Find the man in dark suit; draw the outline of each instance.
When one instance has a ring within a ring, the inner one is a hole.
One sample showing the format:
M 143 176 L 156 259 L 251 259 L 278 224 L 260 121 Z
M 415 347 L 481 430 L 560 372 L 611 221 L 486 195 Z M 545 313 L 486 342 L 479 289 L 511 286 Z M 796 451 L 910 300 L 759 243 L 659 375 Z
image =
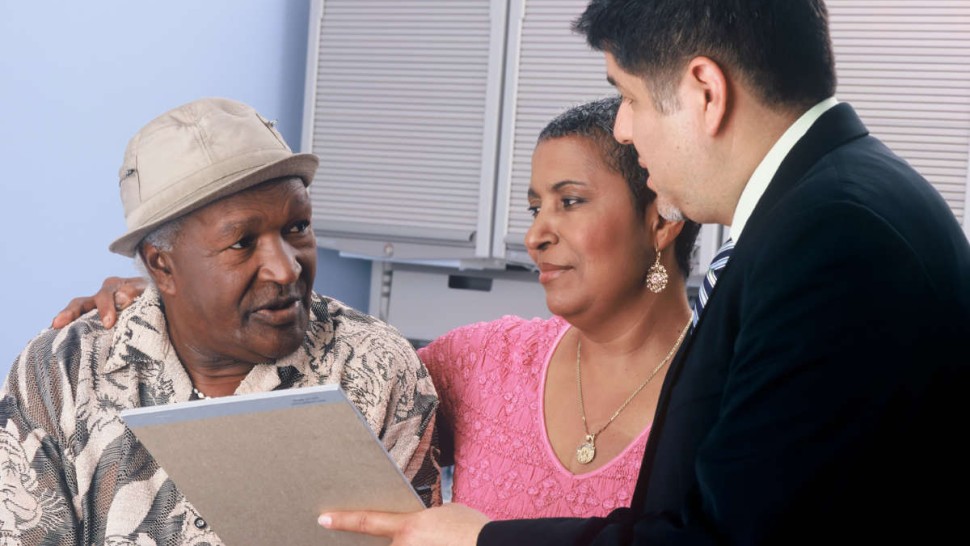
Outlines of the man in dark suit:
M 825 5 L 819 0 L 594 0 L 575 24 L 593 47 L 605 53 L 608 77 L 624 98 L 614 130 L 617 139 L 636 145 L 665 216 L 730 225 L 731 243 L 706 282 L 694 332 L 666 377 L 632 505 L 605 518 L 485 522 L 460 507 L 443 507 L 412 516 L 342 514 L 330 515 L 329 526 L 395 535 L 397 544 L 665 544 L 931 544 L 962 535 L 969 459 L 962 434 L 970 414 L 964 401 L 970 386 L 970 245 L 953 214 L 938 193 L 907 164 L 868 132 L 851 107 L 834 99 L 836 79 Z

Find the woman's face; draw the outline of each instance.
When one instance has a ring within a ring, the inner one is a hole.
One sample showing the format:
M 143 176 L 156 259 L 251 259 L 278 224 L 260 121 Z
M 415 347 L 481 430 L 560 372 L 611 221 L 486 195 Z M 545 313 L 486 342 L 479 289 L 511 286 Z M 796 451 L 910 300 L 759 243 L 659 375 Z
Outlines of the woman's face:
M 654 256 L 654 238 L 648 227 L 648 221 L 636 214 L 631 193 L 622 175 L 608 167 L 594 141 L 578 136 L 568 136 L 543 141 L 537 145 L 532 158 L 532 173 L 527 201 L 535 219 L 524 238 L 528 252 L 540 270 L 539 279 L 545 289 L 547 305 L 554 314 L 567 318 L 584 313 L 607 313 L 642 296 L 644 289 L 643 280 Z

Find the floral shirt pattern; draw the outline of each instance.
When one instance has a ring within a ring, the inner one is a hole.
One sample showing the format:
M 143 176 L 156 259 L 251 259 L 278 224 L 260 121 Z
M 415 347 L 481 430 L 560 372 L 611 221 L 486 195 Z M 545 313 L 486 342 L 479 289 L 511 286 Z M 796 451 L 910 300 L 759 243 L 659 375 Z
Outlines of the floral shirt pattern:
M 106 330 L 93 312 L 59 330 L 46 330 L 33 339 L 16 360 L 0 393 L 0 546 L 15 544 L 85 544 L 134 545 L 221 544 L 220 539 L 119 419 L 122 409 L 190 401 L 192 385 L 168 338 L 164 313 L 157 291 L 151 288 L 120 316 L 116 326 Z M 238 388 L 236 394 L 339 383 L 384 443 L 386 449 L 428 505 L 440 503 L 440 481 L 433 435 L 437 396 L 429 376 L 408 342 L 392 327 L 329 298 L 312 295 L 311 320 L 302 348 L 275 363 L 256 365 Z

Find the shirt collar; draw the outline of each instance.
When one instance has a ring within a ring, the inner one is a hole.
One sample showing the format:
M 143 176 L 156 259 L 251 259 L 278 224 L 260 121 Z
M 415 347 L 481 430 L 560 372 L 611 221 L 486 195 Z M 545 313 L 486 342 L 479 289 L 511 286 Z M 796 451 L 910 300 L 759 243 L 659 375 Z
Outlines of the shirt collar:
M 143 364 L 159 369 L 174 370 L 176 387 L 188 380 L 168 335 L 167 324 L 160 295 L 154 286 L 149 285 L 141 296 L 128 308 L 121 313 L 113 330 L 113 337 L 108 356 L 101 368 L 103 374 L 111 374 L 134 364 Z M 271 390 L 280 384 L 278 368 L 294 367 L 302 374 L 308 373 L 308 357 L 325 353 L 334 336 L 334 327 L 325 301 L 314 292 L 311 298 L 309 327 L 302 347 L 293 353 L 276 361 L 273 365 L 256 365 L 236 391 L 240 393 Z M 185 389 L 191 389 L 191 383 L 186 383 Z
M 133 304 L 120 313 L 113 329 L 113 336 L 108 356 L 101 368 L 102 373 L 109 374 L 125 368 L 134 362 L 143 360 L 178 361 L 177 357 L 168 337 L 167 326 L 160 296 L 154 285 L 149 285 L 141 296 L 135 300 Z
M 737 204 L 730 229 L 730 236 L 736 243 L 740 237 L 744 227 L 782 162 L 801 138 L 805 135 L 810 128 L 821 115 L 838 103 L 835 97 L 831 97 L 818 103 L 799 117 L 783 134 L 772 147 L 752 174 L 744 188 Z

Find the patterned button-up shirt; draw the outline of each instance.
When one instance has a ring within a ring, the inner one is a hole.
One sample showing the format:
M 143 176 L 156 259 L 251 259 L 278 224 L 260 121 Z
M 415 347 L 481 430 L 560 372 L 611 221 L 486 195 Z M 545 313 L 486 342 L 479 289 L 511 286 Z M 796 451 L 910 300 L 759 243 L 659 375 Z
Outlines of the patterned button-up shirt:
M 190 401 L 192 385 L 169 340 L 163 309 L 157 291 L 152 288 L 121 314 L 115 327 L 106 330 L 93 312 L 59 330 L 46 330 L 29 343 L 14 364 L 0 394 L 0 544 L 97 544 L 126 545 L 221 544 L 220 539 L 120 420 L 119 413 L 122 409 Z M 433 435 L 437 397 L 430 378 L 409 343 L 394 328 L 329 298 L 313 294 L 308 331 L 302 348 L 275 363 L 255 365 L 235 393 L 240 394 L 339 382 L 427 504 L 440 503 L 440 484 Z

